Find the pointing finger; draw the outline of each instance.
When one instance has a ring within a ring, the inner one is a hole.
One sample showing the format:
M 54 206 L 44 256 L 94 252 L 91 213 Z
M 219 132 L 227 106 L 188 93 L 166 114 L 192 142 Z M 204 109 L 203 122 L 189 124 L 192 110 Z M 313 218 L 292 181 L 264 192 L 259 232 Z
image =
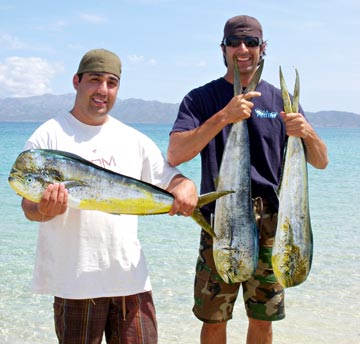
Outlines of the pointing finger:
M 257 97 L 261 96 L 261 93 L 257 91 L 250 91 L 243 95 L 243 98 L 247 100 L 251 100 L 253 97 Z

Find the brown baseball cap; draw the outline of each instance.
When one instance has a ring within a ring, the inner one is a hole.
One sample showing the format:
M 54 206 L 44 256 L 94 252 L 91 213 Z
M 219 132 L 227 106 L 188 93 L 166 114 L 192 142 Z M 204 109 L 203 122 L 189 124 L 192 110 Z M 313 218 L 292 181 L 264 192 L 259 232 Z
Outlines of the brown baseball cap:
M 80 62 L 78 69 L 77 74 L 88 72 L 99 72 L 108 73 L 112 74 L 116 76 L 120 79 L 121 71 L 121 61 L 119 57 L 114 53 L 108 50 L 104 49 L 95 49 L 87 52 L 83 57 Z
M 224 27 L 224 35 L 223 39 L 227 38 L 231 36 L 249 36 L 256 37 L 263 40 L 263 34 L 261 25 L 259 21 L 255 18 L 250 16 L 244 15 L 240 15 L 231 18 L 227 21 Z

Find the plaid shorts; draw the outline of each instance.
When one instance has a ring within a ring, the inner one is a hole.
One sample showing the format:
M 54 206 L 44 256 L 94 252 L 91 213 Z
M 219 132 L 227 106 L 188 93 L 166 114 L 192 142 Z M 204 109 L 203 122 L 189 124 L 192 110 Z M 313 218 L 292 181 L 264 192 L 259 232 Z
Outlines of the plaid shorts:
M 55 328 L 59 343 L 66 344 L 101 344 L 104 332 L 107 344 L 154 344 L 158 343 L 157 326 L 154 306 L 151 291 L 139 294 L 120 297 L 99 298 L 79 300 L 65 299 L 57 297 L 54 298 L 54 310 Z
M 272 269 L 271 258 L 273 245 L 277 222 L 277 214 L 270 211 L 265 203 L 260 202 L 262 206 L 259 206 L 259 202 L 255 202 L 254 211 L 257 224 L 260 229 L 259 244 L 259 259 L 257 268 L 253 276 L 245 282 L 229 284 L 225 283 L 217 273 L 213 256 L 213 246 L 212 237 L 202 230 L 201 236 L 199 254 L 197 263 L 194 287 L 194 304 L 193 311 L 196 317 L 204 322 L 211 323 L 223 322 L 231 319 L 234 305 L 241 285 L 243 290 L 243 297 L 248 317 L 263 320 L 271 321 L 280 320 L 285 317 L 284 306 L 284 291 L 282 286 L 277 282 Z

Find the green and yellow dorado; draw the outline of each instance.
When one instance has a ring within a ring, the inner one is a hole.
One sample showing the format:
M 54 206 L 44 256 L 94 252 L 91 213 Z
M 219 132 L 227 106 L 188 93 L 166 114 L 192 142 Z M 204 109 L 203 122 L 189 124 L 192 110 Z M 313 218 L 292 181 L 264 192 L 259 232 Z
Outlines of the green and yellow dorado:
M 54 183 L 61 183 L 68 189 L 68 207 L 85 210 L 96 210 L 114 214 L 141 215 L 148 215 L 163 214 L 169 212 L 172 206 L 174 198 L 171 193 L 154 185 L 102 168 L 76 155 L 66 152 L 47 149 L 31 149 L 20 153 L 12 167 L 8 180 L 10 185 L 17 194 L 34 202 L 39 202 L 48 185 Z M 229 191 L 213 192 L 199 196 L 197 207 L 191 217 L 210 234 L 215 235 L 212 229 L 200 211 L 201 207 L 229 193 Z
M 310 271 L 311 267 L 313 251 L 313 239 L 310 218 L 308 192 L 308 184 L 307 163 L 304 149 L 302 139 L 291 135 L 288 139 L 279 193 L 279 202 L 278 221 L 272 256 L 272 262 L 274 273 L 279 283 L 284 287 L 289 287 L 298 285 L 305 281 Z M 298 112 L 299 102 L 299 76 L 296 69 L 296 78 L 292 104 L 287 89 L 283 75 L 280 66 L 280 81 L 285 113 Z
M 258 234 L 258 230 L 254 216 L 251 192 L 251 177 L 250 146 L 248 129 L 246 120 L 242 120 L 232 125 L 224 150 L 220 168 L 217 188 L 220 190 L 224 188 L 236 191 L 232 194 L 216 201 L 214 224 L 214 231 L 216 235 L 213 240 L 213 255 L 217 271 L 221 278 L 227 283 L 236 283 L 246 281 L 252 276 L 256 269 L 258 262 L 259 241 Z M 250 83 L 247 88 L 243 92 L 237 62 L 235 60 L 234 81 L 234 95 L 254 91 L 260 79 L 263 68 L 264 60 L 262 60 Z

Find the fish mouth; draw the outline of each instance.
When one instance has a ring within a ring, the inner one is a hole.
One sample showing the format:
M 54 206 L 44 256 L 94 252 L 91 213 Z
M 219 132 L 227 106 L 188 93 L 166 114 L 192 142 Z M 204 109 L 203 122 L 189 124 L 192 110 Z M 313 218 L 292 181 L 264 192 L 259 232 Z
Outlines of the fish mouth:
M 14 174 L 8 176 L 8 182 L 11 187 L 16 193 L 17 195 L 22 196 L 23 196 L 22 180 L 21 179 L 18 175 L 12 175 Z
M 19 171 L 13 168 L 12 168 L 9 174 L 8 181 L 10 182 L 14 182 L 12 181 L 17 180 L 21 179 L 21 176 L 23 174 Z
M 20 183 L 22 182 L 24 176 L 23 176 L 22 172 L 19 171 L 15 169 L 12 169 L 9 174 L 8 178 L 8 182 L 13 185 L 13 184 L 17 182 Z

